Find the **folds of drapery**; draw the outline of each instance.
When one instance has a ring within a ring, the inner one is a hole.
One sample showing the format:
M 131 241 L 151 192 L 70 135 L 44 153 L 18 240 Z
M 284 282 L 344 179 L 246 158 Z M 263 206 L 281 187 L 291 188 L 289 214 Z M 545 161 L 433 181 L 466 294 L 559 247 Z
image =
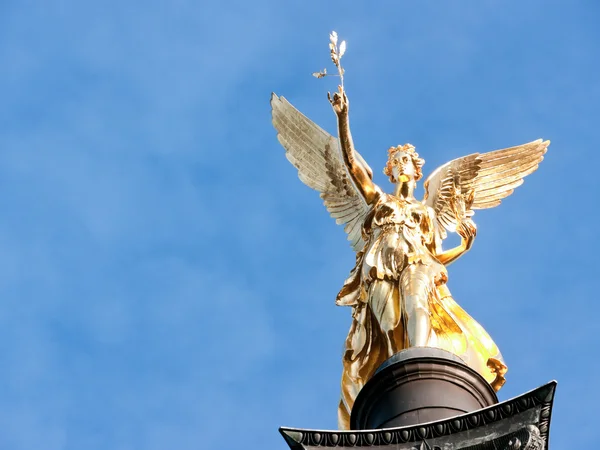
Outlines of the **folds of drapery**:
M 500 351 L 487 332 L 455 302 L 446 286 L 441 284 L 432 292 L 428 300 L 432 330 L 428 345 L 448 351 L 460 357 L 466 364 L 484 377 L 496 390 L 500 388 L 504 380 L 503 376 L 506 370 Z M 379 366 L 388 359 L 391 355 L 377 320 L 368 302 L 367 297 L 353 305 L 352 324 L 345 343 L 343 359 L 343 370 L 341 382 L 341 397 L 338 410 L 338 425 L 340 429 L 349 429 L 351 410 L 357 395 L 364 385 L 373 375 Z M 405 321 L 402 317 L 394 331 L 395 342 L 398 350 L 409 347 L 405 329 Z M 352 284 L 352 273 L 348 281 Z M 365 297 L 369 294 L 363 293 Z

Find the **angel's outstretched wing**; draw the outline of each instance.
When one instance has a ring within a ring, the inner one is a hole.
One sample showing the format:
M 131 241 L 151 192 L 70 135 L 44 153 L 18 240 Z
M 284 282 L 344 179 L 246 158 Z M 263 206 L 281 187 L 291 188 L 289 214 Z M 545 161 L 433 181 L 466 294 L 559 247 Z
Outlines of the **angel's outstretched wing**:
M 427 179 L 424 184 L 425 190 L 425 197 L 423 202 L 435 210 L 439 225 L 450 231 L 454 231 L 458 221 L 464 219 L 473 214 L 472 210 L 491 208 L 500 204 L 502 199 L 510 195 L 514 189 L 523 183 L 523 178 L 536 170 L 544 155 L 550 142 L 540 139 L 523 145 L 481 154 L 477 153 L 453 160 L 436 169 Z M 458 196 L 469 197 L 467 208 L 463 212 L 465 217 L 458 217 L 453 203 Z
M 272 94 L 271 100 L 273 125 L 278 130 L 278 139 L 285 149 L 288 160 L 297 168 L 300 180 L 308 186 L 318 191 L 328 211 L 338 224 L 343 225 L 353 248 L 357 252 L 363 249 L 364 244 L 361 231 L 362 224 L 370 208 L 352 183 L 340 153 L 338 140 L 326 132 L 292 106 L 285 98 Z M 372 172 L 359 154 L 355 152 L 356 156 L 372 178 Z

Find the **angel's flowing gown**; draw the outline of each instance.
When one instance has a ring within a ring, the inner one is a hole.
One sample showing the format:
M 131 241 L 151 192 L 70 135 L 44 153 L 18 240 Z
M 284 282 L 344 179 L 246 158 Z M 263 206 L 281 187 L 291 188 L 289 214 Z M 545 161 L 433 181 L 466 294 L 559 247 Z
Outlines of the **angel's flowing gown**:
M 356 264 L 338 296 L 337 304 L 353 306 L 353 322 L 345 344 L 343 359 L 342 395 L 339 407 L 339 428 L 349 429 L 349 415 L 355 399 L 365 382 L 369 380 L 379 366 L 394 353 L 412 345 L 413 338 L 406 328 L 407 317 L 415 306 L 425 309 L 429 314 L 431 329 L 426 345 L 443 349 L 458 355 L 471 367 L 491 382 L 496 376 L 493 370 L 504 366 L 500 352 L 485 330 L 460 307 L 454 301 L 445 285 L 447 277 L 445 267 L 435 257 L 430 249 L 435 248 L 437 241 L 433 212 L 418 201 L 408 202 L 384 193 L 364 222 L 362 232 L 366 244 L 363 250 L 357 254 Z M 406 299 L 410 296 L 411 302 L 408 311 Z

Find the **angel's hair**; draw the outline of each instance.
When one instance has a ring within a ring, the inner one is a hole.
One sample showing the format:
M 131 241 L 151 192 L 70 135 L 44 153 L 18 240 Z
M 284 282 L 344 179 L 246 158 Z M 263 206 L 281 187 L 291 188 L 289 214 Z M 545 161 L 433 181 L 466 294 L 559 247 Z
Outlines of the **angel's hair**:
M 388 151 L 388 160 L 384 169 L 384 174 L 388 176 L 393 184 L 394 183 L 393 172 L 392 170 L 393 166 L 392 159 L 395 154 L 399 152 L 403 152 L 408 153 L 411 158 L 416 170 L 415 181 L 417 181 L 422 178 L 422 167 L 425 163 L 424 159 L 421 159 L 416 151 L 414 146 L 408 143 L 404 145 L 400 145 L 396 147 L 391 147 Z

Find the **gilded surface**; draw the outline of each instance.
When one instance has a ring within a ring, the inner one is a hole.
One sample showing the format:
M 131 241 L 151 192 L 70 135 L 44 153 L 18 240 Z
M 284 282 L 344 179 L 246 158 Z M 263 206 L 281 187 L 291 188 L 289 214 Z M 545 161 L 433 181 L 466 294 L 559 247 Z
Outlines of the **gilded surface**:
M 426 194 L 421 202 L 413 194 L 424 163 L 410 144 L 390 148 L 388 162 L 384 171 L 394 185 L 393 194 L 386 193 L 373 182 L 372 171 L 354 147 L 349 125 L 349 102 L 345 89 L 341 86 L 329 99 L 338 121 L 338 138 L 331 136 L 299 112 L 284 98 L 273 95 L 271 100 L 273 123 L 290 162 L 298 169 L 299 177 L 306 185 L 320 192 L 326 208 L 339 225 L 343 225 L 356 255 L 356 263 L 337 297 L 336 304 L 352 307 L 352 323 L 346 340 L 343 358 L 342 391 L 338 412 L 339 428 L 349 428 L 349 415 L 357 394 L 381 363 L 400 350 L 413 346 L 437 347 L 454 353 L 480 374 L 497 390 L 504 384 L 506 368 L 500 351 L 486 331 L 454 301 L 446 284 L 448 277 L 446 267 L 470 249 L 476 236 L 476 226 L 472 219 L 475 210 L 495 207 L 523 182 L 524 177 L 536 170 L 550 142 L 539 140 L 518 146 L 481 154 L 477 153 L 453 160 L 436 169 L 424 182 Z M 456 232 L 461 238 L 461 245 L 445 251 L 441 245 L 448 232 Z M 332 35 L 330 46 L 333 60 L 343 78 L 340 60 L 343 53 L 337 46 L 337 36 Z

